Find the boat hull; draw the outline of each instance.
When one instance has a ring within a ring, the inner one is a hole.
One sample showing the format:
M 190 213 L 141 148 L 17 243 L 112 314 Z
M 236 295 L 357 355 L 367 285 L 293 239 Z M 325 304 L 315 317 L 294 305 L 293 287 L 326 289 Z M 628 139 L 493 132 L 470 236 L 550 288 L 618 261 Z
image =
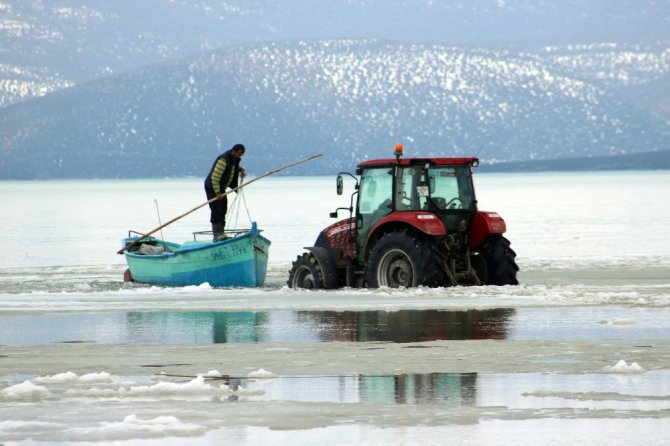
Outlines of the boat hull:
M 263 285 L 266 277 L 268 256 L 270 241 L 261 235 L 254 222 L 249 232 L 227 240 L 215 242 L 190 242 L 179 245 L 172 243 L 165 243 L 170 249 L 164 253 L 147 255 L 132 251 L 126 251 L 125 255 L 132 279 L 137 282 L 167 286 L 186 286 L 207 283 L 214 287 L 258 287 Z M 160 240 L 152 239 L 152 244 L 160 247 L 164 243 Z M 132 239 L 125 239 L 124 243 L 132 242 Z

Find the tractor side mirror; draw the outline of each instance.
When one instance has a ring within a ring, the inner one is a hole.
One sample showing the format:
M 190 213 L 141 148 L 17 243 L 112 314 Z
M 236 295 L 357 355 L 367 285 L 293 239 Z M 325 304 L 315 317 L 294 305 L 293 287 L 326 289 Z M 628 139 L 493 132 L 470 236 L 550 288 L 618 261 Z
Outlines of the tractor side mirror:
M 338 212 L 336 211 L 329 213 L 330 218 L 337 218 L 338 216 Z
M 343 179 L 341 175 L 342 174 L 338 174 L 336 181 L 336 190 L 338 195 L 342 195 L 343 193 Z

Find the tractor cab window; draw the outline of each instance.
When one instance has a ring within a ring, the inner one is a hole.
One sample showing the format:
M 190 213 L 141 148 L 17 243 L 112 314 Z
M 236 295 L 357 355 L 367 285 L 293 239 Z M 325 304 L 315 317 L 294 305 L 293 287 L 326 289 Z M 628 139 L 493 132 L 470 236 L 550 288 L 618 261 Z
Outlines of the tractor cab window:
M 422 166 L 411 166 L 400 169 L 395 190 L 395 208 L 400 211 L 408 210 L 413 211 L 421 210 L 434 211 L 465 209 L 474 209 L 475 202 L 473 188 L 469 168 L 460 166 L 432 166 L 427 170 Z
M 473 184 L 469 168 L 464 166 L 435 166 L 429 169 L 430 197 L 431 204 L 437 209 L 442 210 L 475 209 L 475 201 Z
M 388 168 L 377 168 L 375 169 L 366 169 L 363 173 L 361 177 L 359 197 L 359 213 L 363 215 L 371 215 L 382 216 L 391 212 L 392 178 L 392 169 Z
M 423 168 L 416 166 L 401 168 L 397 180 L 395 196 L 395 208 L 400 211 L 407 210 L 420 210 L 426 205 L 429 194 L 429 187 L 426 181 Z
M 365 246 L 369 232 L 377 222 L 392 211 L 392 202 L 393 170 L 390 168 L 372 168 L 364 170 L 361 176 L 359 193 L 357 221 L 356 223 L 357 233 L 356 242 L 358 255 L 361 256 L 365 253 Z

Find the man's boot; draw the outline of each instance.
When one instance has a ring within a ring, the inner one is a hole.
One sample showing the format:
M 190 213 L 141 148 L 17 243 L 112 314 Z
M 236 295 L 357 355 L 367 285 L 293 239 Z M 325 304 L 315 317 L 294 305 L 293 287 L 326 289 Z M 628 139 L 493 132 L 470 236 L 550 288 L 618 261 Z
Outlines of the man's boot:
M 217 241 L 221 239 L 222 236 L 223 238 L 223 225 L 219 223 L 212 223 L 211 226 L 212 224 L 213 241 Z
M 230 238 L 225 235 L 225 221 L 223 221 L 223 222 L 218 225 L 220 225 L 219 236 L 218 240 L 220 241 Z

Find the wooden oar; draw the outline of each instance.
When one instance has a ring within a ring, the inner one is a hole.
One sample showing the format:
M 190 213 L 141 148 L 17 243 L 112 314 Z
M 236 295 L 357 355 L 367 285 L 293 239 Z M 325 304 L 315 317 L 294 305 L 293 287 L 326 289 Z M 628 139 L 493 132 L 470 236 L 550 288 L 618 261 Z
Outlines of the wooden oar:
M 245 187 L 256 181 L 274 174 L 286 169 L 322 156 L 321 154 L 317 154 L 268 172 L 255 178 L 248 182 L 244 183 L 233 189 L 227 192 L 220 194 L 215 197 L 174 218 L 154 229 L 148 232 L 133 242 L 127 245 L 117 252 L 118 254 L 122 254 L 130 248 L 138 244 L 143 240 L 163 228 L 205 206 Z

